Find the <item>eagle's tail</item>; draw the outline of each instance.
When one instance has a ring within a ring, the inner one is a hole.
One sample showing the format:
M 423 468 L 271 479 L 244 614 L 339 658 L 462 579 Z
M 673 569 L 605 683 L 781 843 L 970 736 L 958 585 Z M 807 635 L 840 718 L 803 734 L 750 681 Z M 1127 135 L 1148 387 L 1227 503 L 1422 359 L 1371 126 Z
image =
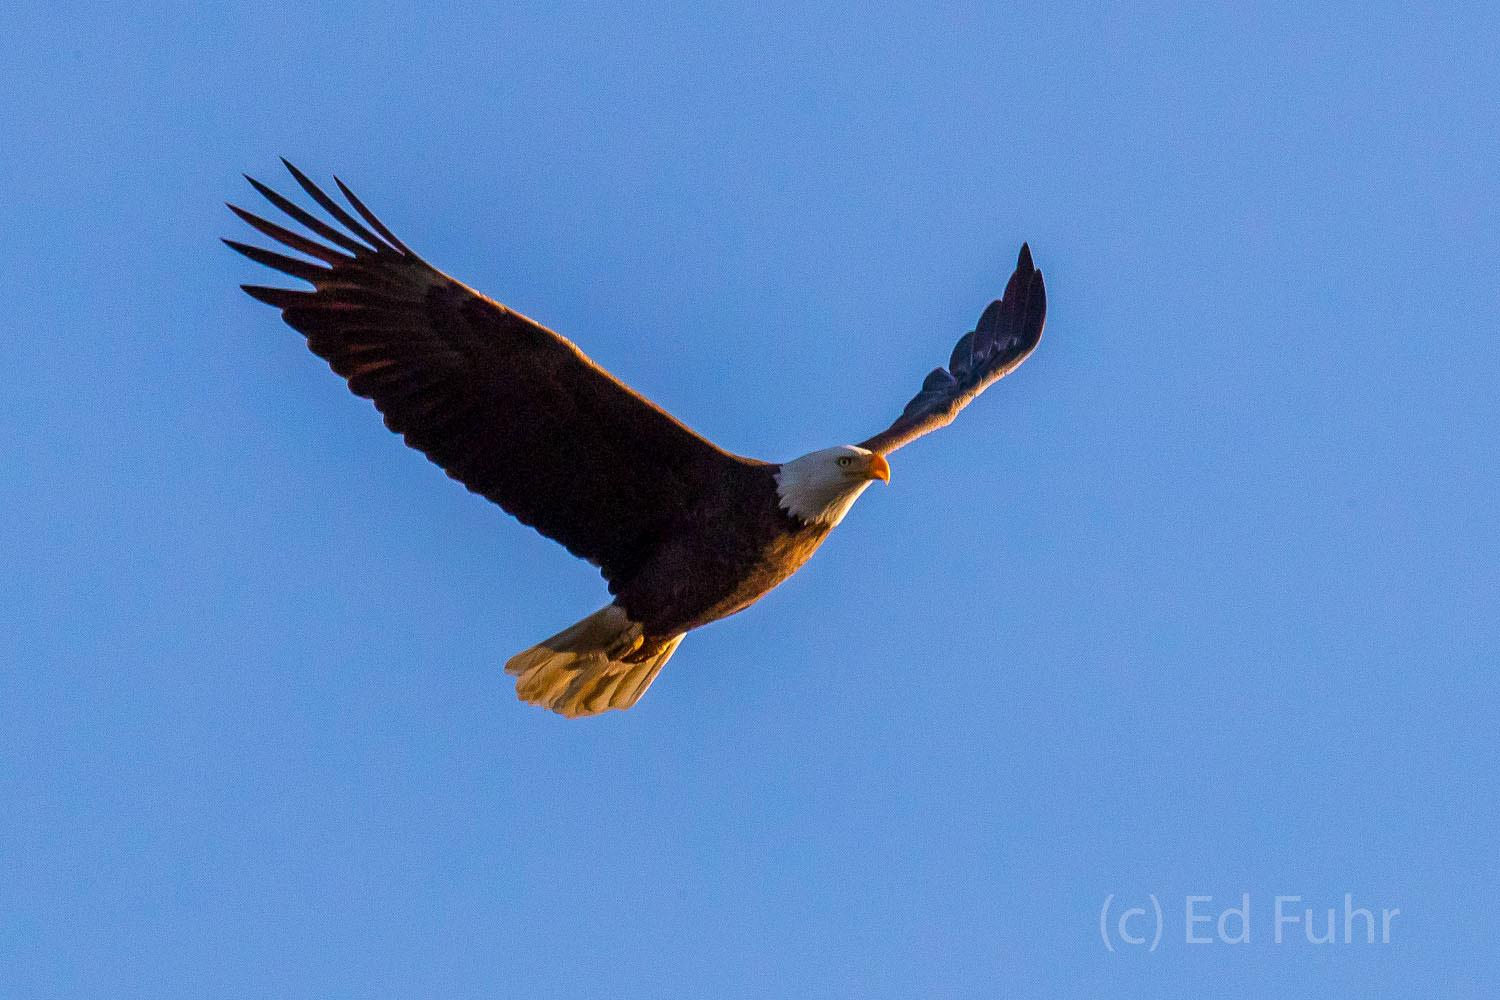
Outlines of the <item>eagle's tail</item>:
M 610 709 L 626 709 L 636 703 L 681 641 L 682 635 L 673 637 L 657 652 L 635 663 L 623 659 L 641 646 L 642 626 L 630 620 L 622 608 L 612 603 L 560 633 L 508 660 L 505 671 L 517 676 L 516 695 L 527 703 L 538 704 L 570 718 L 598 714 Z

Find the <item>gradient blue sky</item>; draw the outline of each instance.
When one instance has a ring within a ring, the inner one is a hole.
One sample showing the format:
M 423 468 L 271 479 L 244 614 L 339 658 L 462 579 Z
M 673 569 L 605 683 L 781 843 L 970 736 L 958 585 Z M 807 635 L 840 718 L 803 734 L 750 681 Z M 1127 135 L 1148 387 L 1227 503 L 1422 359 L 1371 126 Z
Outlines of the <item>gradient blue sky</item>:
M 1500 710 L 1497 705 L 1500 436 L 1500 15 L 1485 5 L 1142 6 L 1090 3 L 988 9 L 934 5 L 426 6 L 43 4 L 7 12 L 0 37 L 0 289 L 7 392 L 0 399 L 0 994 L 17 997 L 320 997 L 1493 996 L 1500 987 Z M 752 611 L 692 635 L 636 710 L 575 724 L 515 702 L 504 659 L 604 603 L 596 574 L 408 452 L 241 283 L 267 276 L 216 242 L 246 233 L 221 202 L 254 202 L 240 171 L 285 185 L 279 154 L 326 181 L 336 172 L 434 264 L 567 334 L 620 376 L 729 449 L 778 460 L 881 429 L 1001 287 L 1023 239 L 1046 274 L 1051 308 L 1040 350 L 946 430 L 909 447 L 803 572 Z M 1273 896 L 1341 909 L 1347 892 L 1357 906 L 1400 909 L 1389 945 L 1273 943 Z M 1112 892 L 1114 910 L 1164 905 L 1161 946 L 1104 948 L 1099 911 Z M 1214 914 L 1251 894 L 1249 943 L 1186 944 L 1185 896 Z

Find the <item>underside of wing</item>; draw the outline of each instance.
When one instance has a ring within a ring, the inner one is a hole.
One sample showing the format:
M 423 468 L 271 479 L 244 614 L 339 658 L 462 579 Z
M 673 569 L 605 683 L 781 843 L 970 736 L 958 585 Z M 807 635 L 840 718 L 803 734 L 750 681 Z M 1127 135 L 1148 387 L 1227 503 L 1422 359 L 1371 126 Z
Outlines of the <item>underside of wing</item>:
M 964 335 L 954 348 L 947 368 L 936 368 L 925 378 L 922 388 L 888 429 L 861 443 L 862 447 L 884 454 L 950 422 L 957 413 L 988 386 L 1016 368 L 1039 343 L 1045 321 L 1046 303 L 1042 273 L 1033 266 L 1029 247 L 1023 243 L 1015 271 L 1010 278 L 1002 298 L 994 301 L 985 309 L 974 330 Z
M 466 486 L 598 566 L 611 582 L 628 579 L 671 524 L 728 474 L 754 463 L 718 448 L 606 372 L 563 337 L 437 271 L 406 247 L 339 181 L 337 186 L 358 218 L 288 163 L 293 178 L 332 221 L 319 217 L 254 179 L 246 178 L 274 206 L 317 238 L 298 233 L 231 205 L 231 209 L 253 228 L 309 260 L 228 240 L 224 242 L 251 259 L 311 284 L 311 291 L 244 285 L 248 294 L 281 310 L 283 317 L 357 394 L 373 400 L 388 427 Z

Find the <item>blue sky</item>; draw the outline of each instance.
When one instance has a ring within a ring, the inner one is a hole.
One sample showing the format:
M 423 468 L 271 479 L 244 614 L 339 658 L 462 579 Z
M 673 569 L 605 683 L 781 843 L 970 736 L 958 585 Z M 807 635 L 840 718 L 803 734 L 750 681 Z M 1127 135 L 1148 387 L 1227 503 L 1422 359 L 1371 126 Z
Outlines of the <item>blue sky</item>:
M 0 406 L 0 978 L 13 996 L 1199 996 L 1490 996 L 1496 991 L 1500 732 L 1497 662 L 1500 327 L 1500 15 L 1480 6 L 1187 5 L 879 6 L 327 6 L 55 5 L 8 13 L 0 47 L 0 279 L 7 388 Z M 805 570 L 751 611 L 691 635 L 636 709 L 576 724 L 515 702 L 504 660 L 604 603 L 596 572 L 455 484 L 388 433 L 273 314 L 235 288 L 267 276 L 216 242 L 247 234 L 221 203 L 254 203 L 240 171 L 286 186 L 281 154 L 325 182 L 337 171 L 409 244 L 441 268 L 561 331 L 630 383 L 730 450 L 780 460 L 882 429 L 1001 287 L 1023 239 L 1048 277 L 1050 322 L 1037 354 L 945 429 L 892 456 L 893 483 L 870 491 Z M 1344 909 L 1399 909 L 1388 944 L 1312 945 L 1273 911 Z M 1248 943 L 1188 944 L 1187 905 L 1214 917 L 1250 896 Z M 1158 949 L 1120 940 L 1147 927 L 1154 895 L 1164 914 Z

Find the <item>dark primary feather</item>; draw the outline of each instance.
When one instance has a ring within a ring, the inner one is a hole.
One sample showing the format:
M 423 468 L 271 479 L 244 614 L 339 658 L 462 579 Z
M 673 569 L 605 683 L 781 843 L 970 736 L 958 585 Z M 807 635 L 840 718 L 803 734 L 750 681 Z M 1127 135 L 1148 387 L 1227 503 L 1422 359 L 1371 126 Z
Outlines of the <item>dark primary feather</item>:
M 341 183 L 337 185 L 359 220 L 288 162 L 294 180 L 343 230 L 319 218 L 257 181 L 247 178 L 269 203 L 328 243 L 324 244 L 230 205 L 241 219 L 283 247 L 315 259 L 316 263 L 229 240 L 228 245 L 251 259 L 313 285 L 312 291 L 242 285 L 251 296 L 283 310 L 283 317 L 357 394 L 373 400 L 389 427 L 466 486 L 600 567 L 613 586 L 627 580 L 676 520 L 735 472 L 757 463 L 726 453 L 617 380 L 559 335 L 437 271 L 408 249 Z
M 948 369 L 936 368 L 925 378 L 921 390 L 906 406 L 899 418 L 886 430 L 860 444 L 882 455 L 950 422 L 958 412 L 989 385 L 1016 368 L 1038 344 L 1044 326 L 1046 306 L 1042 273 L 1033 266 L 1029 246 L 1022 244 L 1017 264 L 1002 297 L 986 307 L 974 330 L 961 337 L 950 356 Z

